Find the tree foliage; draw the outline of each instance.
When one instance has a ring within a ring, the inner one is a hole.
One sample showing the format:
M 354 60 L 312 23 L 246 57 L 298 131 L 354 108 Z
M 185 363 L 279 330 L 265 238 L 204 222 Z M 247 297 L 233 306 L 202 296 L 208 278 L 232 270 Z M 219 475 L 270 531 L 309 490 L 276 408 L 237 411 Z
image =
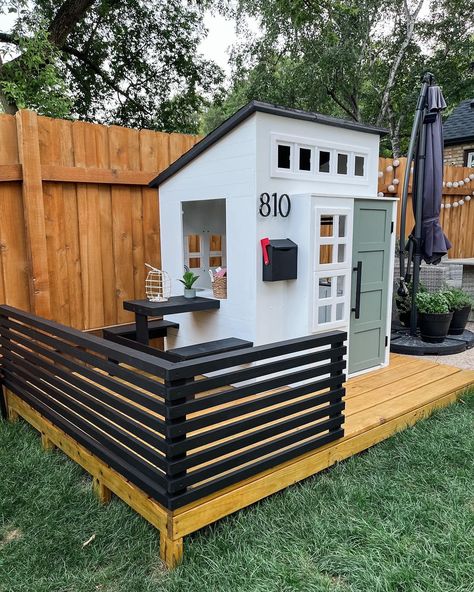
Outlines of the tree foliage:
M 471 64 L 474 47 L 473 27 L 474 12 L 468 9 L 465 0 L 416 0 L 397 2 L 382 0 L 240 0 L 233 14 L 242 24 L 248 16 L 258 21 L 262 34 L 252 36 L 246 30 L 244 42 L 234 48 L 232 85 L 228 94 L 219 96 L 204 118 L 204 125 L 207 131 L 239 106 L 251 99 L 264 100 L 298 108 L 319 111 L 351 119 L 388 127 L 390 132 L 386 150 L 397 155 L 405 149 L 422 76 L 425 71 L 432 71 L 443 88 L 447 99 L 453 106 L 474 91 Z
M 203 12 L 207 5 L 204 1 L 169 0 L 161 2 L 146 0 L 129 0 L 123 3 L 116 0 L 36 0 L 32 1 L 4 0 L 0 6 L 5 11 L 15 11 L 17 16 L 13 30 L 0 33 L 0 40 L 7 44 L 4 48 L 15 48 L 17 54 L 0 68 L 0 85 L 3 91 L 3 104 L 8 103 L 10 107 L 27 106 L 48 114 L 63 116 L 66 112 L 86 120 L 166 130 L 196 132 L 198 124 L 197 114 L 222 81 L 223 74 L 219 68 L 198 54 L 197 47 L 206 32 L 203 23 Z

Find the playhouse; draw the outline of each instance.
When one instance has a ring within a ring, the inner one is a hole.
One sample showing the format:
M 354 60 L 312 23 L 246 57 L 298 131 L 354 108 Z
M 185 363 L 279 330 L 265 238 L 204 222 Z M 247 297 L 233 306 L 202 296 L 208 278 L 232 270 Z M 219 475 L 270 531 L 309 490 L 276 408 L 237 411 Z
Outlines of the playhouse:
M 182 294 L 182 286 L 178 281 L 185 265 L 200 276 L 196 284 L 202 296 L 212 296 L 209 268 L 227 267 L 228 286 L 226 299 L 221 300 L 220 309 L 179 315 L 179 331 L 168 333 L 168 348 L 232 336 L 248 340 L 257 345 L 335 329 L 346 330 L 349 336 L 348 370 L 351 374 L 388 364 L 394 247 L 395 199 L 377 197 L 379 141 L 384 129 L 312 113 L 287 109 L 254 101 L 241 109 L 154 179 L 150 186 L 159 187 L 162 266 L 172 277 L 172 294 Z

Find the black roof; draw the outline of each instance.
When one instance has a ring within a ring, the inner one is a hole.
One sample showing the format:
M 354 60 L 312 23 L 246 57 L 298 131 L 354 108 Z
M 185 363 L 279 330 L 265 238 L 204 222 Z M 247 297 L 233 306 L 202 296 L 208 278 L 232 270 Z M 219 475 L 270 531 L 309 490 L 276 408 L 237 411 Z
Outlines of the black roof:
M 309 121 L 316 123 L 374 134 L 381 135 L 388 134 L 386 129 L 374 126 L 307 111 L 292 109 L 258 101 L 252 101 L 239 110 L 196 144 L 168 167 L 149 183 L 149 187 L 156 187 L 172 176 L 188 164 L 195 158 L 202 153 L 254 113 L 259 112 L 290 118 Z
M 444 141 L 445 145 L 450 145 L 457 144 L 468 141 L 474 141 L 474 98 L 462 101 L 454 110 L 444 123 L 443 126 Z

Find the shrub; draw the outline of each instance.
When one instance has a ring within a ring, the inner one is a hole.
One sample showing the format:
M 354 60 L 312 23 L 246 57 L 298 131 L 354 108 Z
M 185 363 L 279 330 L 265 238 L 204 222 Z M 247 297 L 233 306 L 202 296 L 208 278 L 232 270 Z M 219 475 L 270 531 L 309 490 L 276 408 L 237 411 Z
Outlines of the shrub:
M 450 312 L 450 307 L 448 301 L 444 292 L 429 293 L 425 292 L 419 292 L 416 297 L 416 305 L 419 312 L 426 314 L 444 314 Z
M 474 303 L 473 299 L 469 294 L 458 288 L 450 288 L 443 292 L 445 297 L 448 302 L 449 307 L 450 311 L 456 311 L 464 308 L 468 306 L 472 307 Z

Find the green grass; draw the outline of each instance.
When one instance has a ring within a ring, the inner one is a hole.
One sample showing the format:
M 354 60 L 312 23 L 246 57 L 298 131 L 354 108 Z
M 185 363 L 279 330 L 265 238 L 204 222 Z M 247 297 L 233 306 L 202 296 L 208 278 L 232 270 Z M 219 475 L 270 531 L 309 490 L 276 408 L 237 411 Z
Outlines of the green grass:
M 472 394 L 456 404 L 366 452 L 221 521 L 185 539 L 185 562 L 171 574 L 164 570 L 159 559 L 159 533 L 116 498 L 108 507 L 101 507 L 90 492 L 90 479 L 61 453 L 42 453 L 37 433 L 25 424 L 0 424 L 0 592 L 220 592 L 385 592 L 474 592 L 474 398 Z M 82 544 L 95 533 L 95 540 L 83 548 Z

